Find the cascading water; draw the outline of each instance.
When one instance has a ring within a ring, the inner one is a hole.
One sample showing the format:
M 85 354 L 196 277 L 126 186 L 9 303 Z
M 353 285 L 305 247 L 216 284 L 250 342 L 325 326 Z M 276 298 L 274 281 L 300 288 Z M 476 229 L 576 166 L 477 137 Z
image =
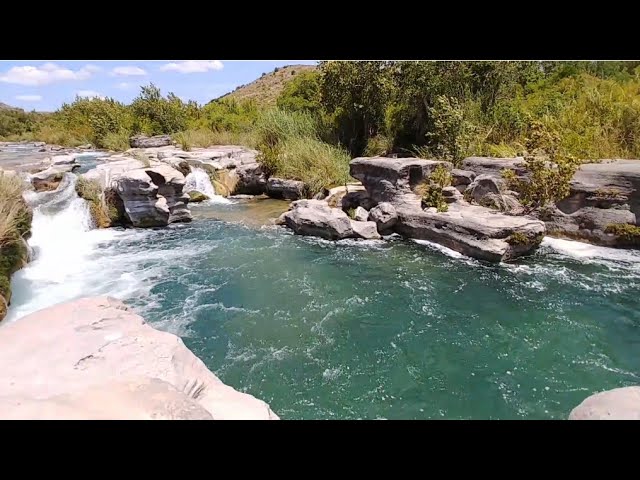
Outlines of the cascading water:
M 209 203 L 223 203 L 227 204 L 232 202 L 222 196 L 216 194 L 215 189 L 212 184 L 209 176 L 205 170 L 198 167 L 191 167 L 191 172 L 186 177 L 186 181 L 184 189 L 185 192 L 193 191 L 197 191 L 209 197 Z
M 104 248 L 120 237 L 136 233 L 107 229 L 94 229 L 87 202 L 77 196 L 75 189 L 77 177 L 71 173 L 66 173 L 57 190 L 48 192 L 27 192 L 24 199 L 33 207 L 32 235 L 28 242 L 33 252 L 33 261 L 13 276 L 13 297 L 6 321 L 11 321 L 37 310 L 61 302 L 93 294 L 118 293 L 118 282 L 106 281 L 104 276 L 109 274 L 109 264 L 113 259 L 104 256 Z

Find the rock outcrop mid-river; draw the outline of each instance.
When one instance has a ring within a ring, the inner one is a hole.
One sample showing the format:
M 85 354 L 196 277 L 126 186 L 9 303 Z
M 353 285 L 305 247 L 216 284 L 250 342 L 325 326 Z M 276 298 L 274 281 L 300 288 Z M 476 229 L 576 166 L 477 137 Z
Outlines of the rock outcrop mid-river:
M 583 164 L 575 173 L 570 183 L 570 195 L 560 201 L 553 207 L 541 210 L 538 214 L 539 218 L 544 221 L 549 235 L 584 241 L 598 245 L 613 247 L 638 246 L 629 244 L 628 240 L 610 232 L 607 227 L 614 225 L 638 225 L 638 218 L 640 214 L 640 160 L 602 160 L 596 163 Z M 504 169 L 511 169 L 521 178 L 527 178 L 526 162 L 523 157 L 509 158 L 495 158 L 471 157 L 463 160 L 463 168 L 480 176 L 491 176 L 496 179 L 500 177 Z
M 519 217 L 502 214 L 494 209 L 469 204 L 458 195 L 447 195 L 448 212 L 437 212 L 435 208 L 422 209 L 422 199 L 416 192 L 416 188 L 427 179 L 438 165 L 443 165 L 451 171 L 451 163 L 411 158 L 394 159 L 377 157 L 371 158 L 362 157 L 352 160 L 350 164 L 351 175 L 361 181 L 372 200 L 381 203 L 370 212 L 370 219 L 377 222 L 379 230 L 392 230 L 407 237 L 432 241 L 469 256 L 490 261 L 499 262 L 530 253 L 538 246 L 544 237 L 545 229 L 544 223 L 532 217 Z M 458 173 L 458 177 L 471 179 L 469 175 Z M 383 208 L 390 213 L 383 217 Z M 480 189 L 477 184 L 473 189 Z
M 9 419 L 278 419 L 266 403 L 223 384 L 184 344 L 180 338 L 154 329 L 121 302 L 109 297 L 92 297 L 56 305 L 34 313 L 0 328 L 0 418 Z

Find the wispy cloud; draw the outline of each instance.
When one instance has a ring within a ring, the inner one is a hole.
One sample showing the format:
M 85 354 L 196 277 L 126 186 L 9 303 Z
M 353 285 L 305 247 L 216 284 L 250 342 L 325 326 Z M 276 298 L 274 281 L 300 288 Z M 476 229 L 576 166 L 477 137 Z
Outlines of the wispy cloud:
M 125 90 L 133 88 L 135 85 L 134 83 L 126 82 L 121 82 L 117 84 L 116 83 L 115 87 L 122 90 Z
M 105 99 L 106 97 L 100 93 L 92 90 L 81 90 L 76 92 L 76 95 L 80 97 L 89 98 L 94 98 Z
M 224 66 L 222 62 L 218 60 L 189 60 L 185 61 L 175 62 L 165 64 L 160 67 L 160 71 L 173 71 L 181 73 L 201 73 L 209 71 L 214 71 L 223 69 Z
M 0 75 L 0 81 L 8 83 L 30 86 L 41 86 L 53 83 L 65 81 L 76 81 L 89 79 L 100 67 L 92 65 L 87 65 L 75 71 L 58 65 L 54 63 L 46 63 L 40 66 L 15 66 Z
M 18 95 L 14 98 L 22 101 L 33 102 L 37 102 L 42 100 L 42 96 L 40 95 Z
M 135 66 L 119 66 L 121 67 L 116 67 L 112 69 L 111 74 L 113 76 L 142 76 L 147 75 L 147 72 L 142 68 Z

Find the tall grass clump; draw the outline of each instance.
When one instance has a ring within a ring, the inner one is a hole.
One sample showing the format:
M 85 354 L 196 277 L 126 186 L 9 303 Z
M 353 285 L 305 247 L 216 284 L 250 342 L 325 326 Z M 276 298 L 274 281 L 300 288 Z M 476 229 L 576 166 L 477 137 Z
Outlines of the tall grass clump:
M 22 198 L 22 194 L 25 188 L 24 182 L 18 176 L 10 175 L 0 172 L 0 321 L 5 315 L 7 306 L 11 297 L 10 280 L 11 275 L 28 261 L 29 253 L 25 240 L 30 230 L 31 218 L 31 211 Z
M 115 205 L 108 205 L 103 199 L 103 189 L 99 182 L 95 180 L 90 180 L 81 176 L 77 179 L 75 187 L 76 192 L 80 198 L 82 198 L 88 202 L 91 216 L 94 223 L 97 228 L 106 228 L 111 226 L 117 222 L 119 214 Z
M 131 132 L 126 130 L 120 130 L 116 132 L 110 132 L 106 134 L 102 141 L 102 145 L 101 146 L 109 150 L 118 151 L 124 151 L 128 149 L 130 145 L 129 140 L 131 136 Z
M 350 180 L 349 169 L 350 156 L 344 149 L 328 144 L 316 139 L 307 137 L 294 137 L 286 140 L 280 146 L 276 160 L 274 176 L 303 181 L 308 195 L 312 196 L 326 188 L 337 186 L 344 185 Z

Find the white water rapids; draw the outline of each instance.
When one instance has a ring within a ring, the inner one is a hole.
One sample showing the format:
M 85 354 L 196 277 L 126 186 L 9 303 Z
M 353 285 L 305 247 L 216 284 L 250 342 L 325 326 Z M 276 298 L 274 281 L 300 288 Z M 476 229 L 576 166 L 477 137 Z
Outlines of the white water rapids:
M 193 191 L 197 191 L 209 197 L 208 203 L 223 203 L 227 204 L 232 202 L 220 195 L 217 195 L 211 181 L 209 176 L 205 170 L 197 167 L 192 166 L 191 171 L 186 177 L 186 181 L 184 189 L 185 192 Z

